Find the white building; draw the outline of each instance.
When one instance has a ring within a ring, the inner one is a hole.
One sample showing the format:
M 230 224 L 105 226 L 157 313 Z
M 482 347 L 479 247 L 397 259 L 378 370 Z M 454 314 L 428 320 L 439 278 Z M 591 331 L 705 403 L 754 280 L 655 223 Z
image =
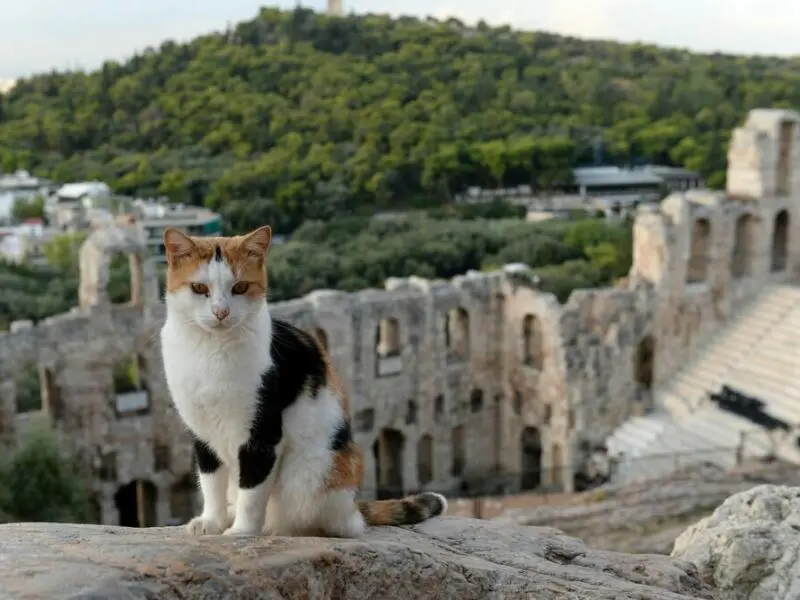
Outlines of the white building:
M 221 218 L 219 214 L 202 207 L 179 204 L 174 205 L 162 202 L 135 200 L 132 205 L 133 210 L 144 231 L 146 242 L 152 256 L 162 262 L 166 261 L 163 243 L 163 231 L 169 227 L 176 227 L 191 235 L 206 236 L 222 235 Z
M 32 176 L 28 171 L 19 170 L 12 174 L 0 175 L 0 222 L 10 223 L 12 216 L 14 204 L 18 201 L 31 201 L 38 196 L 46 197 L 50 192 L 52 185 L 49 180 Z
M 111 190 L 106 183 L 99 181 L 86 181 L 66 184 L 57 189 L 55 193 L 48 197 L 45 206 L 45 213 L 52 224 L 59 229 L 64 230 L 75 228 L 81 228 L 88 223 L 88 213 L 94 210 L 108 208 L 109 201 L 112 195 Z

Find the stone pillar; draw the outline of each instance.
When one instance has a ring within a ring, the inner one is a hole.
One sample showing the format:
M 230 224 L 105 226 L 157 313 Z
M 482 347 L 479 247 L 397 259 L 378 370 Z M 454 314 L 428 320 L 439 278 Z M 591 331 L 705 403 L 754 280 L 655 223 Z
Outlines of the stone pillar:
M 114 500 L 114 490 L 111 486 L 105 485 L 100 493 L 101 523 L 108 525 L 117 525 L 119 522 L 119 515 Z
M 171 495 L 171 486 L 163 483 L 157 486 L 156 515 L 156 526 L 163 526 L 167 525 L 172 516 L 171 511 L 170 499 Z
M 15 415 L 15 383 L 13 379 L 0 381 L 0 445 L 6 443 L 10 444 L 14 441 L 15 433 L 14 421 Z
M 130 253 L 128 256 L 130 276 L 130 284 L 131 296 L 130 305 L 137 306 L 141 305 L 142 299 L 142 264 L 141 257 L 135 253 Z

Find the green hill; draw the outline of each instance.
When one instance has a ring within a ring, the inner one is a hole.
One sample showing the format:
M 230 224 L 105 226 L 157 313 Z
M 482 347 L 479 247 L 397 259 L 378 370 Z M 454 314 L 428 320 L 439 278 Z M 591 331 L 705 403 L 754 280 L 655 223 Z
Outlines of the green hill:
M 724 184 L 725 151 L 731 128 L 754 106 L 800 106 L 800 60 L 695 54 L 645 45 L 582 40 L 547 34 L 481 26 L 470 30 L 454 19 L 445 22 L 378 16 L 333 18 L 305 10 L 284 12 L 265 8 L 255 19 L 182 45 L 167 41 L 122 63 L 108 62 L 98 71 L 42 74 L 21 81 L 0 103 L 0 169 L 24 167 L 59 180 L 103 178 L 121 193 L 166 194 L 175 200 L 206 204 L 222 211 L 237 230 L 267 221 L 286 232 L 306 218 L 323 219 L 336 214 L 441 204 L 469 185 L 493 186 L 529 183 L 541 189 L 569 177 L 569 166 L 589 162 L 600 138 L 607 163 L 642 159 L 700 170 L 714 187 Z

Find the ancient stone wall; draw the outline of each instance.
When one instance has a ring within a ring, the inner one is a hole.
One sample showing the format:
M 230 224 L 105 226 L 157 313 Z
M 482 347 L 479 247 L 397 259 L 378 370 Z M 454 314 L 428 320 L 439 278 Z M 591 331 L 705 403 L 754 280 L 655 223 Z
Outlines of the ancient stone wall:
M 690 359 L 694 351 L 769 282 L 795 278 L 800 264 L 800 144 L 795 143 L 789 154 L 788 194 L 752 197 L 699 190 L 669 196 L 656 210 L 641 208 L 634 225 L 634 264 L 626 281 L 613 288 L 575 291 L 564 305 L 537 289 L 537 281 L 525 267 L 513 266 L 491 273 L 469 273 L 446 282 L 415 278 L 387 280 L 385 289 L 347 293 L 319 290 L 303 298 L 272 305 L 273 313 L 315 334 L 328 349 L 349 396 L 355 436 L 365 455 L 364 497 L 387 496 L 428 488 L 456 495 L 470 491 L 484 494 L 532 490 L 570 491 L 589 454 L 623 421 L 654 406 L 654 389 Z M 182 424 L 170 402 L 163 374 L 158 333 L 165 312 L 149 260 L 141 264 L 141 302 L 112 307 L 101 292 L 89 292 L 84 307 L 33 325 L 19 323 L 0 337 L 0 438 L 13 443 L 23 435 L 31 414 L 19 414 L 16 389 L 19 374 L 29 367 L 39 368 L 42 416 L 90 467 L 103 521 L 153 524 L 186 519 L 196 510 L 191 447 Z M 780 110 L 772 114 L 774 127 L 762 111 L 733 136 L 729 183 L 746 187 L 743 181 L 768 181 L 776 164 L 766 131 L 785 131 L 778 121 L 797 118 Z M 118 386 L 119 362 L 129 361 L 134 374 L 124 389 Z M 751 138 L 759 141 L 743 168 L 740 145 Z M 127 251 L 140 257 L 141 247 L 110 244 L 104 252 Z M 101 269 L 108 259 L 94 245 L 92 264 Z

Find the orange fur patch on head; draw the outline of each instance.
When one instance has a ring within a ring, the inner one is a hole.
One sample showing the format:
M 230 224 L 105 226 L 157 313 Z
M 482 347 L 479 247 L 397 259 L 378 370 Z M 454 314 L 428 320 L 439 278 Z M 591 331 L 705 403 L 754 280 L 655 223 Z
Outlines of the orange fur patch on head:
M 166 229 L 163 236 L 168 266 L 166 287 L 168 292 L 173 292 L 192 283 L 191 278 L 201 264 L 210 262 L 219 251 L 236 276 L 238 284 L 246 287 L 245 296 L 253 299 L 264 298 L 267 288 L 266 257 L 271 241 L 271 228 L 266 225 L 245 235 L 228 237 L 200 237 L 190 236 L 174 228 Z

